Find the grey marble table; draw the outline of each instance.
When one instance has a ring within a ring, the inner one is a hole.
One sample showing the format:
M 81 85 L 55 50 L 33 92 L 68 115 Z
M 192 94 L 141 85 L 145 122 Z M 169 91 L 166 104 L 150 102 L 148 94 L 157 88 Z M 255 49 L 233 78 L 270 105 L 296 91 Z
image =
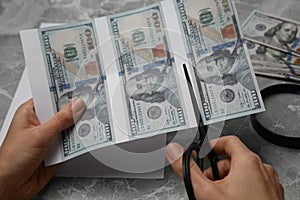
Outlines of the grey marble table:
M 158 1 L 159 0 L 1 0 L 0 3 L 0 118 L 0 127 L 1 127 L 12 100 L 19 81 L 25 66 L 22 48 L 19 36 L 19 30 L 38 27 L 41 22 L 62 23 L 71 22 L 108 15 L 145 6 Z M 118 179 L 90 178 L 54 178 L 35 199 L 129 199 L 187 199 L 182 181 L 174 175 L 170 167 L 166 167 L 165 172 L 165 178 L 160 180 Z M 280 181 L 285 189 L 285 195 L 287 200 L 291 200 L 300 199 L 300 151 L 292 149 L 280 147 L 272 144 L 262 139 L 251 127 L 248 117 L 227 121 L 223 133 L 224 135 L 231 134 L 237 135 L 250 149 L 259 154 L 264 162 L 272 164 L 279 174 Z M 236 0 L 236 4 L 240 20 L 242 23 L 250 13 L 255 9 L 267 12 L 299 21 L 300 17 L 300 0 Z M 258 77 L 260 87 L 263 88 L 269 85 L 280 82 L 269 79 Z

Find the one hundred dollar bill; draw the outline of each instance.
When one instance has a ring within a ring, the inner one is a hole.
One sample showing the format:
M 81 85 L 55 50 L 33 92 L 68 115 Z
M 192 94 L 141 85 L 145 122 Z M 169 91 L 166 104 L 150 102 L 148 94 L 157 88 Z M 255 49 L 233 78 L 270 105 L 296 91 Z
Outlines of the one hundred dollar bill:
M 274 63 L 257 61 L 253 60 L 252 63 L 255 74 L 259 75 L 268 76 L 274 78 L 286 79 L 296 81 L 300 81 L 300 66 L 294 65 L 290 65 L 279 63 Z
M 243 24 L 242 29 L 243 29 L 243 33 L 245 37 L 260 43 L 263 45 L 268 46 L 287 53 L 300 57 L 300 34 L 299 29 L 300 27 L 299 22 L 297 22 L 283 18 L 260 12 L 254 11 Z
M 300 61 L 298 57 L 276 49 L 261 44 L 254 41 L 249 41 L 249 39 L 246 43 L 247 45 L 253 67 L 256 74 L 259 75 L 270 76 L 274 78 L 281 78 L 299 81 L 300 69 L 300 65 L 296 64 Z
M 132 11 L 118 15 L 112 16 L 108 19 L 115 46 L 115 50 L 118 58 L 119 75 L 123 83 L 125 101 L 126 101 L 131 132 L 131 136 L 135 136 L 152 132 L 157 132 L 164 133 L 185 126 L 186 124 L 184 113 L 184 102 L 180 99 L 183 95 L 178 86 L 178 82 L 174 60 L 170 49 L 166 27 L 161 8 L 161 4 L 152 4 L 154 5 L 141 9 Z
M 78 97 L 84 100 L 86 104 L 86 111 L 73 128 L 70 128 L 62 133 L 62 146 L 64 157 L 66 157 L 85 152 L 87 148 L 99 145 L 113 140 L 113 136 L 111 130 L 111 124 L 109 118 L 109 110 L 107 104 L 107 100 L 105 82 L 105 75 L 101 64 L 97 47 L 98 43 L 93 22 L 84 22 L 70 25 L 44 28 L 40 29 L 40 37 L 43 54 L 51 93 L 55 107 L 58 111 L 72 99 Z
M 186 40 L 186 48 L 188 52 L 188 57 L 194 71 L 199 91 L 200 101 L 200 108 L 203 120 L 205 124 L 212 123 L 263 111 L 264 108 L 249 57 L 247 53 L 247 48 L 241 35 L 239 26 L 233 1 L 229 0 L 205 0 L 201 1 L 195 0 L 172 0 L 174 1 L 183 33 Z
M 277 72 L 275 71 L 289 73 L 295 75 L 300 75 L 300 66 L 294 65 L 288 65 L 280 63 L 264 62 L 253 60 L 252 62 L 254 70 L 260 70 L 258 69 L 265 71 L 272 71 Z
M 282 51 L 278 49 L 267 46 L 261 43 L 254 40 L 252 40 L 246 39 L 246 43 L 248 48 L 251 60 L 266 62 L 279 63 L 287 65 L 296 65 L 300 66 L 300 57 L 296 56 L 284 51 Z
M 300 80 L 300 76 L 295 75 L 291 74 L 287 74 L 283 73 L 276 71 L 278 72 L 270 71 L 271 72 L 263 70 L 261 71 L 259 67 L 255 72 L 258 75 L 268 77 L 269 77 L 277 79 L 286 79 L 299 82 Z

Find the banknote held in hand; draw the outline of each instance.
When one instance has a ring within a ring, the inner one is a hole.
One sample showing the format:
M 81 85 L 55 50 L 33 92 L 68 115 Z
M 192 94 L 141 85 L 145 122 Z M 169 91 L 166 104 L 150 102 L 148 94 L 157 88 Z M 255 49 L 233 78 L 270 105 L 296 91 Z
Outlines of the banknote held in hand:
M 168 0 L 139 9 L 83 22 L 44 28 L 20 31 L 37 114 L 41 122 L 45 122 L 72 99 L 78 97 L 85 101 L 87 108 L 83 115 L 73 127 L 63 132 L 53 143 L 53 150 L 48 154 L 47 164 L 53 164 L 70 159 L 92 150 L 123 142 L 196 127 L 197 123 L 189 91 L 189 87 L 184 75 L 183 64 L 187 65 L 202 118 L 205 124 L 210 124 L 263 111 L 264 107 L 253 71 L 247 49 L 240 31 L 233 1 L 215 0 Z

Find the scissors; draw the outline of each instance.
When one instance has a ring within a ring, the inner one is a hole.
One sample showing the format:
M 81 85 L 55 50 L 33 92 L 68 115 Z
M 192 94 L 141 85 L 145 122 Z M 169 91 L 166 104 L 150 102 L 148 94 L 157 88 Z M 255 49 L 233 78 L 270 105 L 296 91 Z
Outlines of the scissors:
M 199 158 L 200 148 L 204 145 L 209 145 L 209 144 L 206 137 L 207 131 L 207 126 L 204 125 L 201 116 L 200 117 L 200 118 L 198 126 L 198 131 L 196 137 L 192 143 L 186 151 L 184 152 L 182 160 L 182 166 L 184 182 L 187 193 L 190 200 L 195 200 L 194 191 L 191 180 L 190 168 L 190 164 L 191 156 L 194 150 L 196 152 L 196 156 L 195 158 L 193 157 L 196 163 L 200 168 L 203 172 L 204 168 L 204 158 Z M 220 177 L 217 165 L 217 163 L 219 159 L 216 154 L 212 149 L 207 155 L 208 160 L 209 158 L 210 165 L 212 169 L 213 175 L 214 180 L 220 180 Z M 192 86 L 192 85 L 185 63 L 183 66 L 186 79 L 188 83 Z M 192 92 L 194 96 L 196 95 Z

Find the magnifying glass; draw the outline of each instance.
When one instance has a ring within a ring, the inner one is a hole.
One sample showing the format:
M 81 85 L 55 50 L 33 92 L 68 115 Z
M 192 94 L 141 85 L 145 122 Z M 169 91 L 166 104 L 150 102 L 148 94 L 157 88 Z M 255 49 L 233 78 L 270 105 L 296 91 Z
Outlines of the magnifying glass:
M 278 84 L 266 88 L 261 91 L 261 94 L 266 108 L 265 112 L 256 114 L 251 116 L 251 121 L 252 125 L 256 132 L 266 140 L 277 145 L 287 147 L 300 149 L 300 85 L 292 84 Z

